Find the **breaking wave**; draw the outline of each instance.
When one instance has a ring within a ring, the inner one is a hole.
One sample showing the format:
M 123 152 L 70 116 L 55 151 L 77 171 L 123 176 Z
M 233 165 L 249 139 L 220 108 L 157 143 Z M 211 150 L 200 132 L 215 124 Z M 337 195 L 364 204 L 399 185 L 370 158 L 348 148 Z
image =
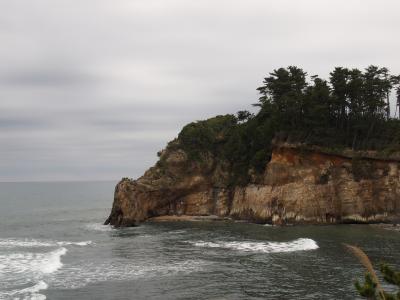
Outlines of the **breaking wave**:
M 60 258 L 67 253 L 67 249 L 63 247 L 53 251 L 42 253 L 23 253 L 23 252 L 4 255 L 0 255 L 0 261 L 1 269 L 0 280 L 5 286 L 6 291 L 0 292 L 0 299 L 6 298 L 39 299 L 45 299 L 44 295 L 39 294 L 39 291 L 47 289 L 48 285 L 43 279 L 49 275 L 60 269 L 63 265 Z M 25 288 L 15 289 L 16 286 L 22 286 Z M 33 284 L 33 286 L 24 287 Z
M 19 290 L 8 292 L 9 293 L 4 292 L 0 292 L 0 297 L 5 296 L 9 297 L 13 299 L 36 300 L 45 300 L 46 296 L 39 293 L 41 290 L 45 290 L 49 287 L 48 286 L 44 281 L 39 281 L 37 284 L 31 287 L 26 288 Z M 19 297 L 24 297 L 22 298 Z
M 314 240 L 306 238 L 300 238 L 293 241 L 285 242 L 225 242 L 221 241 L 215 242 L 198 241 L 192 242 L 188 242 L 198 247 L 218 248 L 229 249 L 241 251 L 251 252 L 274 253 L 292 252 L 299 251 L 314 250 L 320 248 Z
M 0 280 L 2 288 L 0 292 L 0 299 L 29 299 L 42 300 L 47 298 L 39 292 L 48 288 L 48 283 L 51 279 L 54 273 L 58 272 L 63 266 L 61 259 L 68 251 L 67 246 L 85 246 L 91 244 L 91 241 L 76 242 L 27 239 L 17 239 L 13 238 L 9 239 L 0 239 Z
M 129 263 L 125 260 L 106 260 L 101 262 L 97 261 L 73 261 L 63 266 L 62 257 L 68 253 L 69 246 L 83 246 L 90 245 L 91 241 L 77 242 L 26 239 L 0 239 L 0 281 L 2 288 L 0 292 L 0 299 L 29 299 L 42 300 L 47 299 L 43 292 L 50 287 L 54 289 L 72 289 L 82 287 L 92 283 L 125 280 L 132 280 L 138 278 L 150 278 L 180 274 L 186 274 L 202 270 L 209 262 L 198 260 L 184 260 L 172 262 L 143 262 Z

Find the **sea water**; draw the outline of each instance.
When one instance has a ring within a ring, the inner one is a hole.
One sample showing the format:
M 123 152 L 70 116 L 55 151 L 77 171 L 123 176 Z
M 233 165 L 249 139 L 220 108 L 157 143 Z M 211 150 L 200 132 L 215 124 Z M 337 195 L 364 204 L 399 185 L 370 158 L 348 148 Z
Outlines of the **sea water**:
M 400 268 L 400 233 L 364 225 L 318 226 L 295 226 L 281 227 L 219 221 L 146 223 L 138 227 L 116 229 L 102 224 L 110 212 L 115 182 L 79 182 L 73 183 L 0 183 L 0 299 L 266 299 L 358 299 L 353 285 L 354 279 L 363 277 L 364 270 L 357 260 L 345 250 L 343 243 L 355 244 L 363 248 L 374 262 L 385 261 Z

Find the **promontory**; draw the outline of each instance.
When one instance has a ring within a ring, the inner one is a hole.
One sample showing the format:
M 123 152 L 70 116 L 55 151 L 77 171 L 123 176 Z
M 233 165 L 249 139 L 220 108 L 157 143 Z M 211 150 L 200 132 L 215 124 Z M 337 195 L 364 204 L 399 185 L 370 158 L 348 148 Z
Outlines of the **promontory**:
M 396 223 L 400 221 L 400 121 L 397 117 L 400 98 L 400 77 L 391 75 L 386 68 L 370 66 L 364 70 L 337 67 L 331 72 L 328 81 L 316 76 L 309 76 L 300 68 L 292 66 L 275 70 L 266 77 L 258 89 L 260 96 L 253 112 L 241 111 L 234 115 L 229 114 L 191 123 L 185 126 L 176 138 L 158 153 L 159 161 L 137 180 L 124 178 L 117 184 L 111 213 L 105 223 L 117 226 L 133 226 L 153 218 L 183 216 L 187 217 L 208 216 L 274 224 L 323 224 L 346 223 Z

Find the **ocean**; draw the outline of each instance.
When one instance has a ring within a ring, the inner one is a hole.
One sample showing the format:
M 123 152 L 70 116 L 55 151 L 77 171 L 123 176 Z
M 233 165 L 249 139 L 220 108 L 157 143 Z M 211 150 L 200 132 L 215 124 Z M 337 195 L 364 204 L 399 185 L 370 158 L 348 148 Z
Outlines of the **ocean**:
M 102 224 L 109 214 L 112 204 L 115 182 L 66 182 L 62 183 L 0 183 L 0 299 L 216 299 L 359 299 L 353 285 L 354 279 L 363 277 L 364 269 L 344 248 L 342 243 L 356 244 L 363 248 L 374 262 L 385 261 L 400 268 L 400 232 L 390 231 L 368 225 L 300 226 L 277 227 L 239 222 L 215 221 L 146 223 L 137 227 L 117 229 Z

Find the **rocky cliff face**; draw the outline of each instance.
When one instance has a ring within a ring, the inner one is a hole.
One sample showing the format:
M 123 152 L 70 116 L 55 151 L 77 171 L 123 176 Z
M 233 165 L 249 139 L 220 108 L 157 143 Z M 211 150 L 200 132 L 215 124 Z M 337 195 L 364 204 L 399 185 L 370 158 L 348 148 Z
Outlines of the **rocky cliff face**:
M 281 144 L 274 146 L 271 160 L 266 166 L 263 176 L 245 186 L 228 186 L 228 175 L 224 163 L 216 160 L 210 155 L 205 154 L 201 162 L 194 162 L 187 157 L 186 153 L 178 148 L 165 150 L 160 157 L 160 161 L 137 180 L 123 179 L 116 186 L 112 211 L 105 223 L 117 226 L 133 226 L 152 217 L 167 215 L 186 215 L 199 216 L 214 215 L 263 223 L 284 224 L 307 223 L 318 224 L 322 223 L 387 222 L 398 222 L 400 218 L 400 158 L 378 158 L 375 153 L 358 153 L 349 151 L 338 154 L 330 154 L 320 149 L 298 145 Z

